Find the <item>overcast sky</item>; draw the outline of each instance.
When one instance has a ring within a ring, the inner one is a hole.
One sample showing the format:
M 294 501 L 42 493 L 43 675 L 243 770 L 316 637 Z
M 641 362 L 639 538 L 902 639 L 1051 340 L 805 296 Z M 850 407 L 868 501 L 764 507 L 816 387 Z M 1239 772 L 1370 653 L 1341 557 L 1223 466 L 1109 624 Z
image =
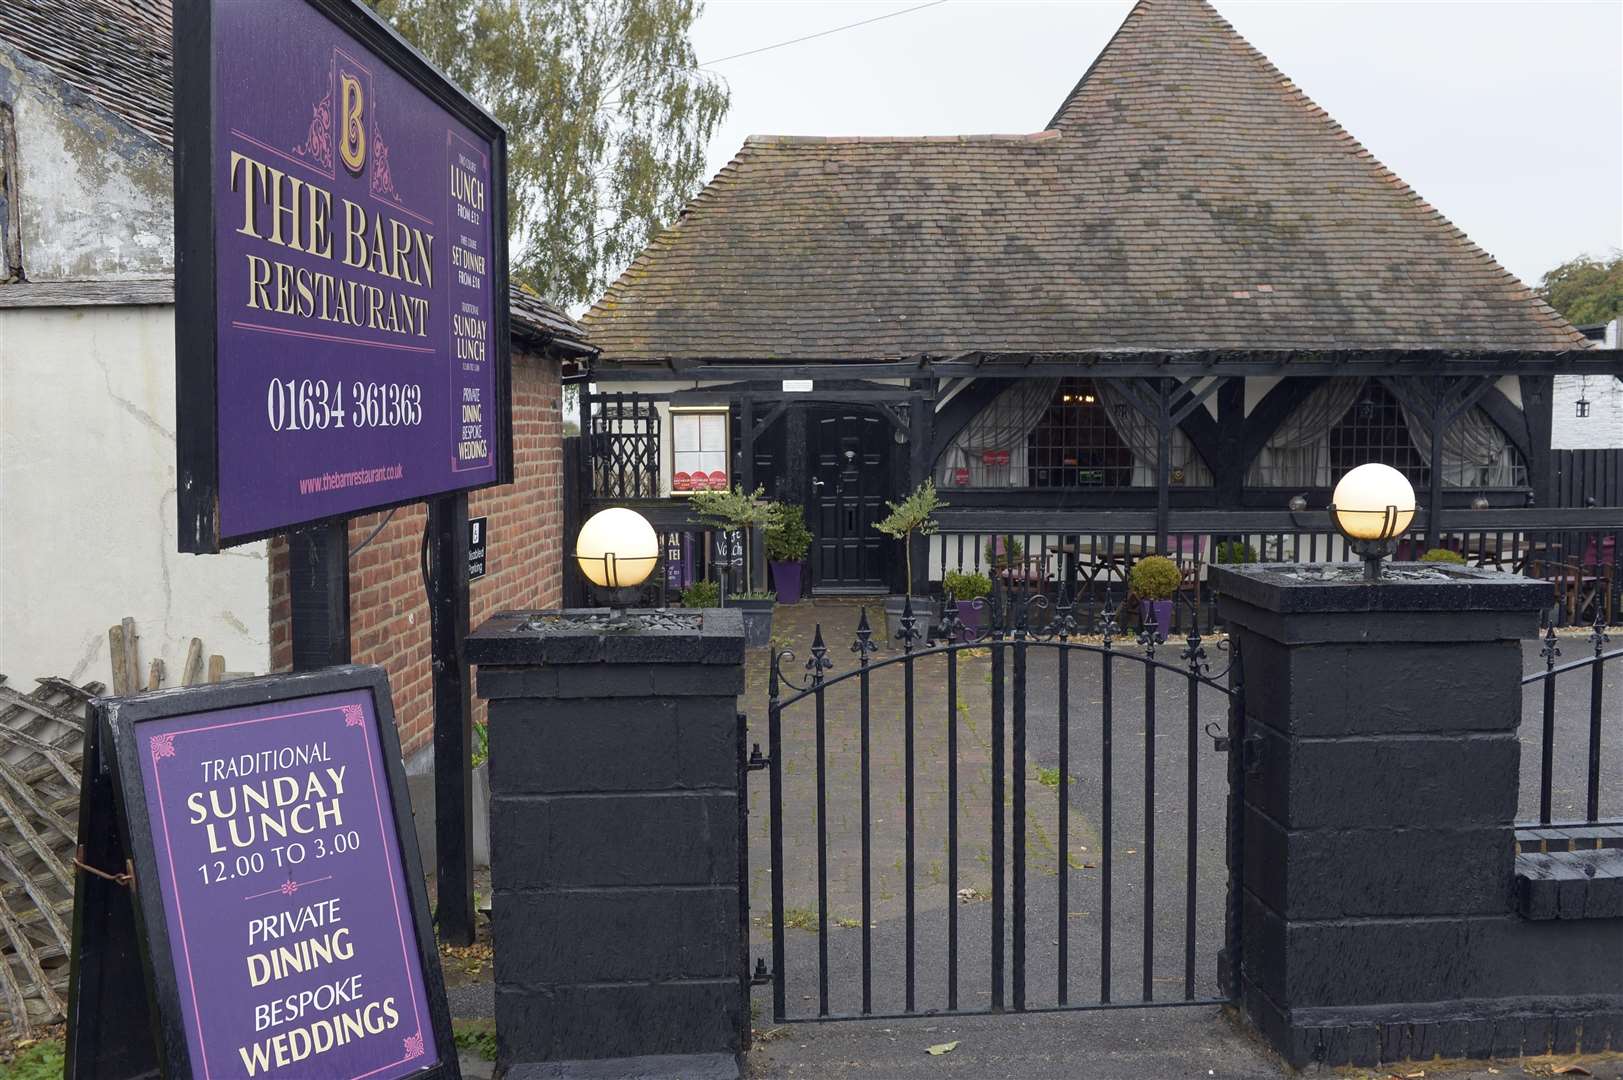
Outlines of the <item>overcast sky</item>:
M 1548 269 L 1580 253 L 1604 254 L 1623 245 L 1623 0 L 1452 0 L 1215 0 L 1222 15 L 1381 160 L 1517 275 L 1532 284 Z M 727 163 L 748 134 L 952 134 L 1039 131 L 1132 7 L 1131 0 L 947 0 L 928 7 L 812 40 L 714 64 L 733 90 L 731 112 L 709 148 L 710 172 Z M 692 34 L 700 63 L 917 6 L 922 0 L 709 0 Z

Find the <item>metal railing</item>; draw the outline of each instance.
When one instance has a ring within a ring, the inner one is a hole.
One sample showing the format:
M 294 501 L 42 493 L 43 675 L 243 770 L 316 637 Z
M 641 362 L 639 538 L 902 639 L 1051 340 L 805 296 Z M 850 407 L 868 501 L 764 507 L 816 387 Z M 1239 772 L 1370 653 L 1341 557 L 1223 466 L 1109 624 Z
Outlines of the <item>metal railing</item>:
M 1601 825 L 1601 799 L 1605 665 L 1623 658 L 1623 649 L 1603 651 L 1611 639 L 1604 624 L 1597 620 L 1592 626 L 1589 636 L 1578 640 L 1587 646 L 1588 655 L 1558 664 L 1563 653 L 1562 642 L 1573 642 L 1573 638 L 1558 638 L 1554 624 L 1547 627 L 1539 655 L 1544 661 L 1544 669 L 1524 675 L 1523 686 L 1538 685 L 1542 693 L 1538 825 L 1551 825 L 1553 816 L 1557 738 L 1557 680 L 1568 676 L 1589 682 L 1587 750 L 1583 779 L 1585 818 L 1581 821 L 1561 821 L 1563 825 Z M 1614 705 L 1614 724 L 1620 710 Z
M 1208 630 L 1217 625 L 1215 597 L 1209 585 L 1210 566 L 1223 563 L 1351 562 L 1358 559 L 1324 515 L 1188 511 L 1173 514 L 1164 541 L 1135 514 L 1000 514 L 993 524 L 981 524 L 988 514 L 943 515 L 942 529 L 930 539 L 929 578 L 939 588 L 949 572 L 974 574 L 1053 595 L 1063 586 L 1086 611 L 1102 603 L 1120 604 L 1129 597 L 1132 567 L 1146 555 L 1163 554 L 1178 562 L 1182 575 L 1177 596 L 1175 631 Z M 1616 510 L 1595 512 L 1587 525 L 1583 511 L 1505 512 L 1483 517 L 1481 526 L 1443 529 L 1435 544 L 1471 566 L 1500 570 L 1550 582 L 1553 591 L 1550 621 L 1556 626 L 1587 625 L 1598 619 L 1608 626 L 1623 622 L 1623 525 Z M 1400 561 L 1419 559 L 1428 549 L 1423 514 L 1399 540 L 1396 557 Z M 1113 518 L 1128 527 L 1100 528 L 1095 521 Z M 1123 609 L 1118 616 L 1126 620 L 1134 614 Z M 1472 520 L 1472 512 L 1450 516 Z

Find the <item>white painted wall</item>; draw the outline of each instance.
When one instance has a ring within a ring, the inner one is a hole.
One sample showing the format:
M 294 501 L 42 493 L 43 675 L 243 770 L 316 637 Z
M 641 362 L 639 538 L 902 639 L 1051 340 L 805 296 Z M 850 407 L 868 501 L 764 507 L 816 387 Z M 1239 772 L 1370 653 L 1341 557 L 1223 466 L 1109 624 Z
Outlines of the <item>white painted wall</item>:
M 1623 449 L 1623 382 L 1612 376 L 1564 377 L 1554 378 L 1553 398 L 1552 449 Z M 1604 348 L 1619 349 L 1619 320 L 1614 320 L 1608 325 Z M 1590 402 L 1589 416 L 1577 417 L 1576 403 L 1581 396 Z
M 168 685 L 177 684 L 191 637 L 201 638 L 206 655 L 221 653 L 229 671 L 265 672 L 269 667 L 268 558 L 263 542 L 209 557 L 177 554 L 174 421 L 174 323 L 172 306 L 0 309 L 0 567 L 0 669 L 13 687 L 27 693 L 37 676 L 58 675 L 80 682 L 96 679 L 112 685 L 107 630 L 127 615 L 135 619 L 144 671 L 152 656 L 164 659 Z

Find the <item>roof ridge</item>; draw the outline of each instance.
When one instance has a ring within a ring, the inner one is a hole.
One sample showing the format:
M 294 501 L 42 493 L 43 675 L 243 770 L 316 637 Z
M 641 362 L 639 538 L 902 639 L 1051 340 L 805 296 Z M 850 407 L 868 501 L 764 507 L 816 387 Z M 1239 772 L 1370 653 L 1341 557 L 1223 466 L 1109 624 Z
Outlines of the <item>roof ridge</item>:
M 863 144 L 921 144 L 1010 143 L 1047 142 L 1062 139 L 1062 133 L 1051 128 L 1039 131 L 1020 133 L 989 133 L 950 135 L 861 135 L 839 136 L 754 134 L 746 137 L 744 146 L 757 145 L 840 145 Z
M 1209 0 L 1138 0 L 1049 122 L 1050 129 L 1059 125 L 1127 29 L 1156 10 L 1176 6 L 1197 9 L 1216 22 L 1227 35 L 1222 44 L 1229 49 L 1237 48 L 1271 78 L 1279 91 L 1327 129 L 1326 133 L 1354 158 L 1361 159 L 1377 179 L 1395 187 L 1399 196 L 1407 196 L 1413 208 L 1434 221 L 1462 250 L 1462 255 L 1486 260 L 1506 285 L 1529 295 L 1511 298 L 1517 301 L 1535 300 L 1532 313 L 1540 322 L 1559 332 L 1563 323 L 1574 342 L 1588 339 L 1538 296 L 1536 291 L 1505 267 L 1391 169 L 1233 25 Z

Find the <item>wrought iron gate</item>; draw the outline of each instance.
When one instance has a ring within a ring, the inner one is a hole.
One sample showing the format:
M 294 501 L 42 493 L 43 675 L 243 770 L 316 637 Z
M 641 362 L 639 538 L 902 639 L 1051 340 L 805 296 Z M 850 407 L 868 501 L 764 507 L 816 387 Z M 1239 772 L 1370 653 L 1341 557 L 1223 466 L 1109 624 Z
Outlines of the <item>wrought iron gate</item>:
M 882 656 L 864 608 L 850 649 L 856 664 L 838 675 L 820 624 L 803 665 L 789 650 L 774 651 L 769 671 L 769 754 L 752 759 L 770 772 L 771 973 L 757 960 L 757 981 L 772 981 L 774 1021 L 1221 1003 L 1237 996 L 1241 785 L 1252 746 L 1246 738 L 1238 659 L 1227 640 L 1174 639 L 1143 631 L 1125 649 L 1113 612 L 1085 631 L 1067 598 L 995 594 L 960 612 L 949 595 L 929 641 L 910 605 L 894 626 L 895 653 Z M 920 882 L 920 828 L 945 827 L 945 868 L 931 862 Z M 1181 696 L 1184 716 L 1158 733 L 1157 690 L 1164 701 Z M 1027 752 L 1033 717 L 1055 720 L 1052 743 Z M 885 770 L 899 752 L 901 798 L 893 805 Z M 880 907 L 902 893 L 899 917 L 876 922 L 876 873 Z M 836 880 L 859 919 L 841 918 L 830 894 Z M 1028 868 L 1046 874 L 1052 848 L 1054 887 L 1032 890 Z M 1156 886 L 1182 876 L 1172 905 L 1158 907 Z M 1096 826 L 1072 806 L 1072 792 L 1100 808 Z M 1157 781 L 1179 780 L 1187 789 L 1158 804 Z M 1198 970 L 1203 938 L 1215 947 L 1216 969 Z M 790 879 L 799 879 L 810 907 L 789 903 Z M 1207 645 L 1230 655 L 1228 667 L 1213 673 Z M 981 741 L 974 705 L 989 712 L 989 737 Z M 983 836 L 991 846 L 967 867 L 963 861 Z M 1073 957 L 1073 924 L 1092 944 Z M 945 814 L 934 808 L 921 820 L 921 805 L 942 794 Z M 1050 844 L 1042 818 L 1052 805 L 1056 838 Z M 1042 754 L 1057 760 L 1057 769 L 1027 769 Z M 1201 791 L 1223 800 L 1201 814 Z M 811 901 L 810 850 L 815 843 L 815 901 Z M 849 749 L 856 783 L 842 784 Z M 1028 949 L 1034 932 L 1054 950 Z M 922 793 L 920 738 L 940 748 L 925 750 Z M 1158 842 L 1176 856 L 1157 865 Z M 846 869 L 854 856 L 859 876 L 854 888 Z M 1181 935 L 1156 932 L 1180 919 Z M 1072 816 L 1087 844 L 1073 844 Z M 931 955 L 920 958 L 921 928 Z M 1031 916 L 1054 919 L 1046 932 Z M 786 850 L 786 824 L 798 834 Z M 840 822 L 849 805 L 858 820 Z

